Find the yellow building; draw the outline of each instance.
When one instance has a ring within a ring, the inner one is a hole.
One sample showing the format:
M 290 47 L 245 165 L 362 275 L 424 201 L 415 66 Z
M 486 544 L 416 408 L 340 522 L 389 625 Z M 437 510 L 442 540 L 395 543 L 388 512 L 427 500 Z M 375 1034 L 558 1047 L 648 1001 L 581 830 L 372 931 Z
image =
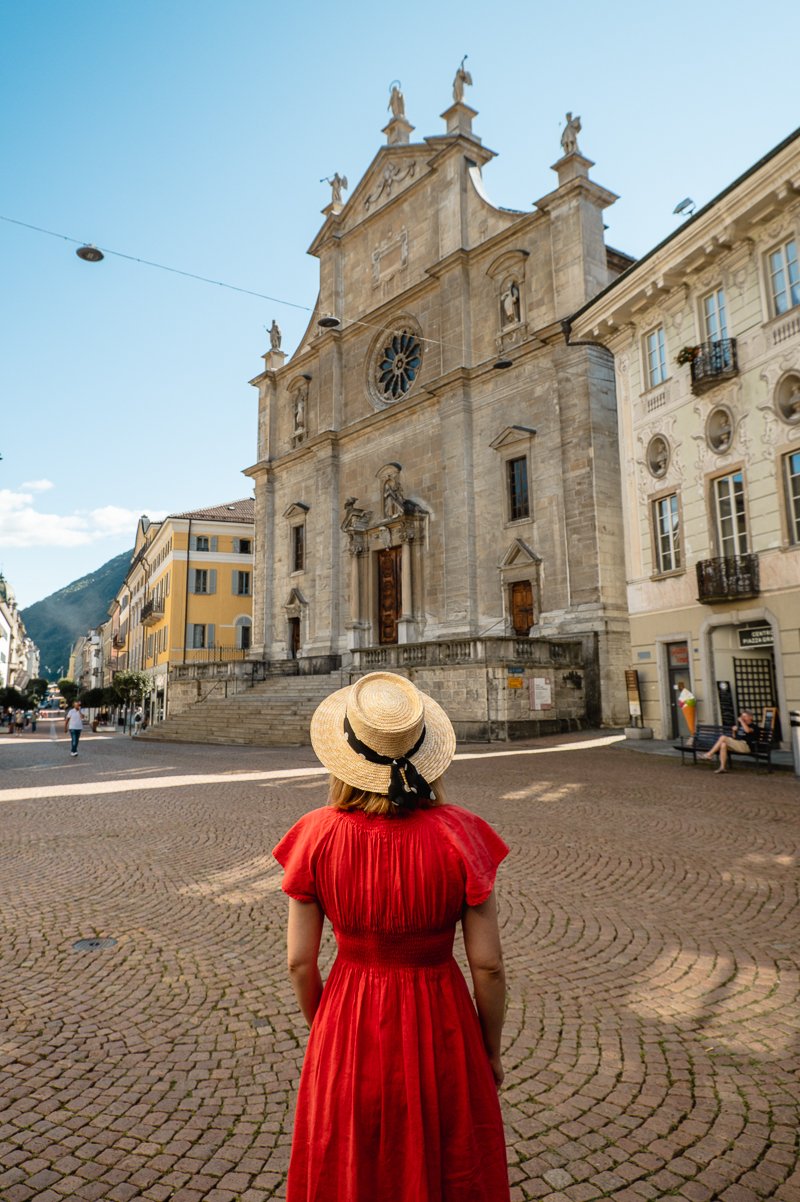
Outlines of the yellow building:
M 140 518 L 131 568 L 118 597 L 124 616 L 120 624 L 127 668 L 146 671 L 156 679 L 149 699 L 151 722 L 161 721 L 167 714 L 170 665 L 246 658 L 251 642 L 254 535 L 254 501 L 250 498 L 226 504 L 168 516 L 161 523 Z

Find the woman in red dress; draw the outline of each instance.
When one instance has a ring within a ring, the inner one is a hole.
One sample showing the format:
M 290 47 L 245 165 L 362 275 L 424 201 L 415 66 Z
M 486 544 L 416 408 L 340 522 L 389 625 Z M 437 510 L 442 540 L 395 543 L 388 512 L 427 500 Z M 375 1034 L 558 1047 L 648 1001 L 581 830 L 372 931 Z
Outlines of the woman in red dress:
M 497 1093 L 503 1078 L 500 1043 L 505 1003 L 505 983 L 493 887 L 497 867 L 509 849 L 486 822 L 459 806 L 442 804 L 439 779 L 455 754 L 454 728 L 441 707 L 407 680 L 390 673 L 372 673 L 326 699 L 313 716 L 310 739 L 319 758 L 332 773 L 329 805 L 301 817 L 273 852 L 285 871 L 283 889 L 289 895 L 288 962 L 293 988 L 311 1031 L 299 1089 L 286 1202 L 508 1202 L 509 1193 L 504 1136 Z M 332 923 L 339 951 L 324 988 L 317 961 L 325 916 Z M 452 955 L 456 925 L 461 922 L 476 1004 Z

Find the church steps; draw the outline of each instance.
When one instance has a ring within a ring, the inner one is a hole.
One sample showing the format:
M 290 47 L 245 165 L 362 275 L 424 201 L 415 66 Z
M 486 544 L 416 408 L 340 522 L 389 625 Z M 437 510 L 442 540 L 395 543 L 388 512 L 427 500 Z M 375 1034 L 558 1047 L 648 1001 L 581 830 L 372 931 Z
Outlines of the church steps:
M 196 703 L 187 710 L 149 729 L 138 737 L 153 742 L 182 742 L 264 746 L 308 745 L 311 716 L 322 700 L 333 692 L 349 683 L 349 675 L 336 671 L 328 676 L 283 676 L 259 682 L 247 692 L 224 697 L 214 696 Z

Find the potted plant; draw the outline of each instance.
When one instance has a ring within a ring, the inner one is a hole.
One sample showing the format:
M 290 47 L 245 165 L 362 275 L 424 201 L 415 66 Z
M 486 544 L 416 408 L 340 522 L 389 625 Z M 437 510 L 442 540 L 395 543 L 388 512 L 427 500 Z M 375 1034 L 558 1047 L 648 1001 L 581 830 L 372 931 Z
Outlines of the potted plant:
M 678 365 L 682 366 L 686 364 L 690 364 L 699 356 L 701 348 L 698 346 L 684 346 L 677 355 L 676 361 Z

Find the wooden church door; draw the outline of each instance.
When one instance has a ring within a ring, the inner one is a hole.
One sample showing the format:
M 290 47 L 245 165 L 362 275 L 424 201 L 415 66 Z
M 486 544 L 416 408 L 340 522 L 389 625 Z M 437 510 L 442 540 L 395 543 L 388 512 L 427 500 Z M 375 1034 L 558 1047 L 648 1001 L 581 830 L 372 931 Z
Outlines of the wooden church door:
M 378 551 L 378 580 L 379 640 L 381 644 L 396 644 L 398 640 L 397 621 L 401 612 L 401 547 L 396 547 Z
M 527 636 L 533 625 L 533 603 L 531 582 L 527 581 L 513 583 L 511 591 L 512 622 L 514 630 L 517 635 Z

